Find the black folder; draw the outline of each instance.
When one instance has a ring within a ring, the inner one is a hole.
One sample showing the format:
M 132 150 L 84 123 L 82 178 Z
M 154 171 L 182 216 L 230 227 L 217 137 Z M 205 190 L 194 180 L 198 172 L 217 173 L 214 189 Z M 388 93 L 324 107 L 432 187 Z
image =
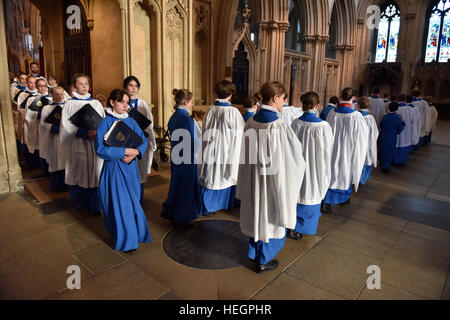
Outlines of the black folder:
M 19 92 L 14 96 L 13 100 L 16 102 L 17 102 L 19 95 L 23 92 L 25 92 L 23 90 L 19 90 Z
M 131 109 L 128 113 L 131 118 L 135 120 L 141 129 L 143 131 L 149 127 L 152 122 L 151 120 L 150 120 L 144 115 L 136 109 L 135 108 L 131 108 Z
M 26 108 L 26 104 L 29 99 L 30 98 L 34 96 L 30 93 L 29 93 L 27 97 L 28 98 L 23 99 L 25 100 L 20 104 L 20 107 L 24 109 Z
M 50 124 L 59 126 L 61 121 L 61 118 L 62 110 L 61 106 L 57 105 L 53 110 L 47 117 L 44 121 Z
M 112 147 L 132 148 L 136 148 L 144 142 L 142 138 L 133 130 L 127 125 L 122 121 L 120 120 L 115 122 L 108 132 L 104 135 L 105 144 Z
M 43 107 L 50 104 L 51 101 L 50 101 L 46 98 L 42 96 L 38 98 L 37 98 L 32 102 L 28 108 L 30 110 L 38 112 L 38 111 L 42 110 Z
M 97 112 L 90 104 L 86 104 L 68 119 L 77 127 L 87 130 L 91 130 L 96 131 L 100 123 L 103 119 Z

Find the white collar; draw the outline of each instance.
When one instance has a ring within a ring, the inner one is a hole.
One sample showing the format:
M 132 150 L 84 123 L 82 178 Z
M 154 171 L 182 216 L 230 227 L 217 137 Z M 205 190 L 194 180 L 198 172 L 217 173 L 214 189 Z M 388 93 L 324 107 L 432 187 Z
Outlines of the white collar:
M 180 109 L 184 110 L 190 114 L 190 110 L 185 106 L 184 105 L 180 105 L 179 107 L 178 105 L 178 109 Z
M 76 98 L 86 100 L 84 99 L 88 99 L 91 96 L 90 93 L 86 93 L 85 95 L 81 95 L 79 94 L 75 91 L 73 91 L 73 94 Z
M 37 89 L 31 90 L 27 87 L 26 86 L 26 90 L 28 93 L 37 94 Z
M 262 104 L 261 107 L 261 109 L 263 109 L 274 112 L 278 115 L 280 115 L 280 113 L 276 108 L 266 105 Z
M 361 111 L 370 112 L 370 109 L 358 109 Z
M 217 98 L 214 100 L 222 103 L 227 103 L 231 104 L 231 102 L 230 101 L 226 99 L 221 99 Z
M 312 109 L 308 110 L 307 109 L 306 113 L 311 113 L 316 114 L 316 110 Z
M 128 113 L 126 112 L 122 114 L 118 114 L 113 111 L 109 108 L 107 108 L 106 110 L 106 114 L 107 113 L 116 118 L 120 119 L 124 119 L 128 118 Z
M 246 112 L 254 112 L 256 111 L 252 108 L 245 108 Z

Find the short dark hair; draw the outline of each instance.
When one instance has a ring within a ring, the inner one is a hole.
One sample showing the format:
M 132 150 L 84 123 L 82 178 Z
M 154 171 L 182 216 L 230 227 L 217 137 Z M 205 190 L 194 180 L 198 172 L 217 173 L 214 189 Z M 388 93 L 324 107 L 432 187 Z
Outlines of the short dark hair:
M 333 96 L 329 99 L 329 103 L 337 105 L 335 104 L 339 104 L 340 101 L 338 97 L 337 96 Z
M 230 96 L 234 95 L 235 91 L 236 91 L 235 87 L 233 83 L 227 80 L 223 80 L 219 82 L 218 82 L 215 87 L 215 92 L 217 96 L 217 98 L 221 99 L 225 99 L 229 97 Z
M 111 105 L 109 100 L 122 102 L 125 95 L 129 97 L 130 100 L 130 98 L 129 94 L 125 91 L 121 89 L 116 89 L 112 90 L 108 99 L 107 100 L 107 106 L 111 108 L 112 108 L 112 105 Z
M 393 101 L 398 102 L 398 100 L 397 96 L 393 95 L 392 94 L 390 101 Z
M 39 68 L 39 64 L 37 62 L 33 61 L 34 62 L 31 62 L 29 66 L 31 67 L 33 65 L 37 65 Z
M 141 86 L 141 85 L 138 79 L 134 76 L 129 76 L 125 78 L 123 82 L 123 89 L 126 89 L 129 84 L 131 81 L 135 81 L 137 84 L 138 88 L 142 87 Z
M 261 94 L 260 92 L 256 92 L 253 97 L 255 98 L 257 102 L 261 102 L 262 98 Z
M 359 108 L 362 109 L 369 109 L 371 102 L 369 98 L 365 96 L 361 96 L 363 97 L 359 97 L 358 102 Z
M 19 71 L 17 75 L 17 77 L 21 77 L 19 76 L 24 75 L 28 77 L 28 74 L 24 73 L 26 72 L 20 71 Z
M 421 91 L 420 90 L 416 90 L 412 92 L 412 96 L 415 97 L 419 97 L 421 95 Z
M 319 97 L 317 93 L 312 91 L 311 91 L 304 94 L 300 97 L 302 103 L 302 107 L 303 111 L 307 111 L 312 109 L 317 105 L 319 104 Z
M 352 88 L 348 87 L 344 89 L 343 90 L 341 94 L 344 101 L 348 101 L 351 100 L 354 95 L 354 92 Z
M 383 96 L 383 98 L 389 98 L 390 95 L 388 93 L 384 93 Z
M 255 98 L 253 97 L 248 97 L 244 99 L 242 104 L 243 104 L 244 109 L 245 108 L 251 108 L 255 106 L 257 102 Z
M 389 105 L 389 110 L 390 112 L 394 112 L 398 110 L 398 103 L 394 101 L 395 102 L 391 102 Z
M 380 88 L 376 87 L 372 90 L 373 95 L 374 94 L 380 94 Z
M 406 102 L 407 101 L 406 98 L 407 100 L 406 94 L 402 93 L 400 95 L 399 93 L 398 100 L 398 101 L 402 102 Z
M 413 102 L 413 96 L 409 95 L 407 95 L 406 98 L 406 102 L 409 103 Z

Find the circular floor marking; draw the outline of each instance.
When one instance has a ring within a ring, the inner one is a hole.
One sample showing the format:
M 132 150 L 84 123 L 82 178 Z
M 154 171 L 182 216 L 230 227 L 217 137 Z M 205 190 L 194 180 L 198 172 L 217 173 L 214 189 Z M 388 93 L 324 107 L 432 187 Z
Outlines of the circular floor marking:
M 163 249 L 170 258 L 186 266 L 202 269 L 208 269 L 213 270 L 234 268 L 240 266 L 247 257 L 248 249 L 248 238 L 241 233 L 240 226 L 238 222 L 226 220 L 202 220 L 191 223 L 194 225 L 194 229 L 182 229 L 176 228 L 169 232 L 163 240 Z

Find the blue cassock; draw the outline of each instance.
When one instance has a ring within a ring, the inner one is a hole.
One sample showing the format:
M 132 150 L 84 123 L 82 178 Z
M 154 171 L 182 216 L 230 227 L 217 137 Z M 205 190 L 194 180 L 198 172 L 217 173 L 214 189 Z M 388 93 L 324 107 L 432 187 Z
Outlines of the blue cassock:
M 383 117 L 380 124 L 381 133 L 380 136 L 380 152 L 379 158 L 381 163 L 381 167 L 385 169 L 389 169 L 394 159 L 397 147 L 397 136 L 401 133 L 404 128 L 404 125 L 400 117 L 395 113 L 389 113 Z
M 320 118 L 325 121 L 330 111 L 336 108 L 334 105 L 331 104 L 327 106 L 320 114 Z
M 171 117 L 168 123 L 168 128 L 171 134 L 178 129 L 183 129 L 188 131 L 191 137 L 191 152 L 190 163 L 173 164 L 171 156 L 171 178 L 169 191 L 167 200 L 163 204 L 163 211 L 161 216 L 171 220 L 175 223 L 185 223 L 195 220 L 201 212 L 202 208 L 202 199 L 198 173 L 198 167 L 194 160 L 195 159 L 194 148 L 194 139 L 196 139 L 193 119 L 189 117 L 187 110 L 179 108 L 175 112 Z M 173 150 L 181 141 L 171 141 L 171 149 Z M 179 156 L 182 157 L 181 151 Z
M 310 234 L 315 235 L 317 232 L 318 222 L 321 215 L 320 209 L 322 204 L 310 205 L 304 205 L 297 202 L 297 220 L 296 224 L 295 231 L 302 234 Z M 298 119 L 306 122 L 322 122 L 321 118 L 317 117 L 314 113 L 306 112 Z
M 248 257 L 252 260 L 254 260 L 261 265 L 266 264 L 275 258 L 275 257 L 283 247 L 285 242 L 286 237 L 279 239 L 269 239 L 269 242 L 267 243 L 260 240 L 255 243 L 254 238 L 249 238 L 249 248 Z M 253 118 L 256 122 L 265 123 L 269 123 L 275 121 L 279 119 L 278 115 L 274 112 L 264 109 L 260 109 Z
M 137 248 L 139 242 L 151 243 L 151 238 L 149 228 L 145 214 L 140 203 L 140 179 L 136 158 L 129 165 L 120 160 L 125 157 L 125 148 L 115 147 L 110 147 L 104 144 L 104 136 L 115 121 L 120 120 L 108 114 L 107 114 L 98 127 L 95 143 L 95 147 L 97 155 L 104 160 L 99 186 L 99 196 L 104 213 L 105 224 L 115 243 L 114 249 L 124 251 L 132 250 Z M 121 120 L 139 135 L 145 141 L 137 148 L 140 153 L 139 158 L 145 152 L 148 142 L 139 126 L 131 117 Z
M 244 121 L 247 122 L 250 118 L 254 116 L 256 114 L 253 112 L 248 112 L 248 111 L 244 113 L 243 116 Z
M 367 183 L 371 176 L 372 170 L 372 166 L 368 166 L 364 165 L 360 180 L 360 183 L 364 185 L 365 184 Z M 369 114 L 367 111 L 359 110 L 358 111 L 364 116 L 368 116 Z

